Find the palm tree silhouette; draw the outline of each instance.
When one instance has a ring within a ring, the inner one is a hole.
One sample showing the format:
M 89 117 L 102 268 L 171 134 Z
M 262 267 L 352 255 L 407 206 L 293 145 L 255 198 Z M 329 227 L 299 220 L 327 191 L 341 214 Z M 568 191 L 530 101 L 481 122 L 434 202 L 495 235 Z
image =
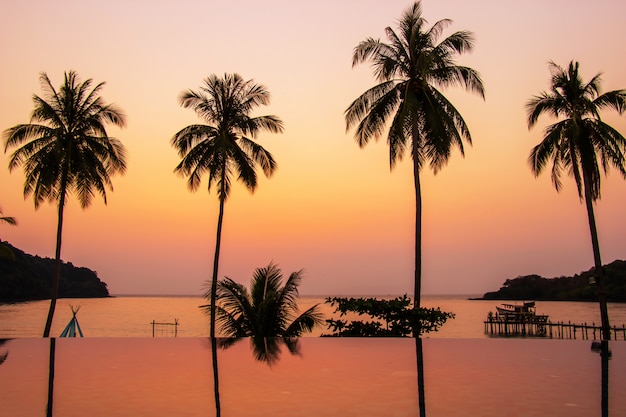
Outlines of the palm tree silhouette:
M 484 88 L 479 74 L 470 68 L 455 64 L 455 56 L 472 50 L 474 39 L 469 31 L 459 31 L 438 42 L 444 29 L 452 23 L 449 19 L 440 20 L 427 29 L 420 2 L 416 2 L 404 12 L 398 23 L 398 33 L 388 26 L 385 30 L 389 44 L 370 38 L 363 41 L 353 50 L 353 66 L 370 60 L 379 83 L 365 92 L 352 103 L 345 112 L 347 130 L 356 126 L 355 139 L 360 147 L 367 145 L 371 139 L 379 139 L 390 122 L 387 138 L 390 152 L 390 165 L 392 169 L 401 161 L 407 148 L 413 160 L 413 169 L 416 200 L 414 300 L 414 308 L 420 308 L 421 284 L 421 221 L 422 201 L 420 179 L 420 171 L 427 162 L 436 174 L 448 161 L 453 147 L 457 147 L 463 155 L 463 139 L 471 145 L 471 137 L 468 127 L 459 112 L 446 98 L 438 88 L 454 85 L 460 85 L 484 98 Z
M 227 277 L 219 281 L 217 287 L 216 308 L 217 320 L 224 335 L 228 337 L 241 337 L 268 338 L 279 337 L 288 338 L 301 336 L 303 333 L 312 331 L 315 326 L 322 324 L 322 315 L 317 304 L 311 307 L 302 313 L 298 315 L 298 288 L 302 279 L 303 271 L 292 272 L 282 286 L 282 272 L 276 264 L 270 263 L 267 267 L 257 268 L 254 273 L 251 283 L 250 292 L 242 285 Z M 212 311 L 210 305 L 202 306 Z
M 619 132 L 601 120 L 599 112 L 604 108 L 613 108 L 621 114 L 626 107 L 626 90 L 616 90 L 600 94 L 600 74 L 595 75 L 588 83 L 584 83 L 579 73 L 579 63 L 571 61 L 566 71 L 553 62 L 549 63 L 552 74 L 550 91 L 533 97 L 526 103 L 529 129 L 535 125 L 540 115 L 545 113 L 561 120 L 547 127 L 542 142 L 533 148 L 528 159 L 534 176 L 538 176 L 548 163 L 552 163 L 551 178 L 558 193 L 562 186 L 560 178 L 563 170 L 574 177 L 580 199 L 585 201 L 587 211 L 593 249 L 595 270 L 604 340 L 610 340 L 610 327 L 604 287 L 604 277 L 593 205 L 596 200 L 600 199 L 601 179 L 601 169 L 607 174 L 609 166 L 614 166 L 626 179 L 626 140 Z
M 91 78 L 81 83 L 76 72 L 71 71 L 64 73 L 64 82 L 57 92 L 45 72 L 40 75 L 41 86 L 45 94 L 43 98 L 36 95 L 32 96 L 35 105 L 31 117 L 31 123 L 17 125 L 4 131 L 5 151 L 12 147 L 21 146 L 13 152 L 9 161 L 9 171 L 22 165 L 25 175 L 24 196 L 33 195 L 36 210 L 43 201 L 57 202 L 58 208 L 58 219 L 56 239 L 55 264 L 50 306 L 43 336 L 49 337 L 58 293 L 61 259 L 63 216 L 68 194 L 74 193 L 83 209 L 88 207 L 96 193 L 101 195 L 106 205 L 106 188 L 113 190 L 111 176 L 117 173 L 124 173 L 126 169 L 125 148 L 119 140 L 108 135 L 106 129 L 108 123 L 121 127 L 125 126 L 125 116 L 116 106 L 105 104 L 99 94 L 105 82 L 97 84 L 93 89 Z
M 203 174 L 209 173 L 208 190 L 216 183 L 219 201 L 219 208 L 213 269 L 210 292 L 206 297 L 210 297 L 210 306 L 215 304 L 224 204 L 230 192 L 232 176 L 236 176 L 252 193 L 256 189 L 257 183 L 256 167 L 259 166 L 267 177 L 271 176 L 276 168 L 276 162 L 269 152 L 253 140 L 261 130 L 277 133 L 283 132 L 283 122 L 275 116 L 265 116 L 251 117 L 250 114 L 257 106 L 269 104 L 270 94 L 265 87 L 250 80 L 246 81 L 238 74 L 225 74 L 223 78 L 212 75 L 205 79 L 199 91 L 188 90 L 180 96 L 181 107 L 192 109 L 209 124 L 198 124 L 188 126 L 176 133 L 170 141 L 182 159 L 174 171 L 188 178 L 187 186 L 192 192 L 198 189 Z M 211 309 L 210 338 L 215 337 L 215 310 Z

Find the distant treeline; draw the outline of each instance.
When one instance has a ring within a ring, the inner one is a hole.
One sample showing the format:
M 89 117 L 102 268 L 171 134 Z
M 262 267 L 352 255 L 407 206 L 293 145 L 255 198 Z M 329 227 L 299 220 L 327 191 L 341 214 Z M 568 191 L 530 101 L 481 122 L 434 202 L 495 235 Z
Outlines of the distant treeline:
M 0 241 L 0 301 L 21 301 L 49 299 L 51 295 L 51 287 L 54 265 L 54 259 L 38 257 L 28 254 L 6 242 Z M 70 263 L 61 262 L 59 298 L 88 298 L 109 297 L 107 284 L 99 279 L 96 272 L 84 267 L 76 267 Z
M 589 283 L 593 280 L 595 267 L 585 272 L 570 277 L 564 276 L 556 278 L 544 278 L 538 275 L 528 275 L 506 280 L 498 291 L 485 293 L 481 299 L 500 300 L 533 300 L 556 301 L 597 301 L 597 285 Z M 618 260 L 604 266 L 604 282 L 608 301 L 617 302 L 626 302 L 626 261 Z

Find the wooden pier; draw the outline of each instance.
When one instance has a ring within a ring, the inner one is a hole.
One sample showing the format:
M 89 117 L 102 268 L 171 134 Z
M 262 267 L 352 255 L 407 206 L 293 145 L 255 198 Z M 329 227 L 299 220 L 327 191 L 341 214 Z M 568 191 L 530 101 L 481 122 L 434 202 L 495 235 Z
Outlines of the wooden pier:
M 536 318 L 530 318 L 521 320 L 502 317 L 489 317 L 484 323 L 484 329 L 486 334 L 493 337 L 544 337 L 558 339 L 600 340 L 602 333 L 602 327 L 595 324 L 577 324 L 569 322 L 552 322 L 539 316 Z M 611 327 L 611 334 L 614 340 L 626 340 L 626 325 L 622 324 L 621 328 L 616 326 Z

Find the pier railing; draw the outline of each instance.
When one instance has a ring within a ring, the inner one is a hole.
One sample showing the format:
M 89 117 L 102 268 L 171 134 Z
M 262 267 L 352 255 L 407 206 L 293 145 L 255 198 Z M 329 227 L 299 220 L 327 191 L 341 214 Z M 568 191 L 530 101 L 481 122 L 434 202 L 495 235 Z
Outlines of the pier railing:
M 586 323 L 580 324 L 568 322 L 552 322 L 548 320 L 534 319 L 514 319 L 503 317 L 490 317 L 484 323 L 486 334 L 496 337 L 519 336 L 530 336 L 545 337 L 559 339 L 569 339 L 600 340 L 602 333 L 602 327 L 593 323 L 590 325 Z M 626 325 L 622 324 L 622 327 L 614 326 L 611 327 L 611 333 L 613 340 L 626 340 Z

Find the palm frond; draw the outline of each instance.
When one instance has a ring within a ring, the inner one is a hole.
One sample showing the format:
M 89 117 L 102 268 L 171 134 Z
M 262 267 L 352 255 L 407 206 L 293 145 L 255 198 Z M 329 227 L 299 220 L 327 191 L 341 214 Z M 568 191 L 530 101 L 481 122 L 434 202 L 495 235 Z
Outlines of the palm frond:
M 381 136 L 389 123 L 388 138 L 391 168 L 401 160 L 409 137 L 414 139 L 410 150 L 419 168 L 424 164 L 425 157 L 436 171 L 444 165 L 449 155 L 450 145 L 458 147 L 463 154 L 463 139 L 471 144 L 471 137 L 465 121 L 451 103 L 439 93 L 435 95 L 428 92 L 436 86 L 446 87 L 459 85 L 484 98 L 484 85 L 478 72 L 468 67 L 458 66 L 454 57 L 472 51 L 474 44 L 473 34 L 468 31 L 458 31 L 437 43 L 443 32 L 453 21 L 446 19 L 440 20 L 429 28 L 425 28 L 427 21 L 422 17 L 421 2 L 414 2 L 399 19 L 397 32 L 390 27 L 385 29 L 388 43 L 368 38 L 357 46 L 353 52 L 353 66 L 369 60 L 379 83 L 354 100 L 345 112 L 346 131 L 356 126 L 354 135 L 359 146 L 363 147 L 371 140 Z
M 64 73 L 64 82 L 57 92 L 46 73 L 40 75 L 41 86 L 44 93 L 43 97 L 33 95 L 34 109 L 31 116 L 31 121 L 36 123 L 17 125 L 3 132 L 5 151 L 11 147 L 18 147 L 13 153 L 9 162 L 9 170 L 22 166 L 26 179 L 24 187 L 25 196 L 33 194 L 36 208 L 45 200 L 54 201 L 71 190 L 75 191 L 82 207 L 86 208 L 90 204 L 95 193 L 100 194 L 106 203 L 106 190 L 112 190 L 111 176 L 117 173 L 123 174 L 126 170 L 125 149 L 120 141 L 107 135 L 105 126 L 109 123 L 124 127 L 125 117 L 119 109 L 112 105 L 105 105 L 99 95 L 104 83 L 99 84 L 92 88 L 93 81 L 89 79 L 81 83 L 77 74 L 73 71 Z M 67 183 L 62 183 L 61 178 L 66 178 Z
M 3 213 L 1 208 L 0 211 L 0 222 L 3 222 L 10 225 L 17 225 L 17 221 L 14 217 L 8 216 L 3 216 Z
M 255 269 L 252 279 L 249 292 L 241 285 L 229 278 L 219 281 L 217 287 L 217 303 L 222 310 L 217 310 L 218 321 L 224 333 L 238 337 L 243 336 L 252 336 L 256 338 L 291 336 L 299 336 L 304 332 L 311 331 L 313 327 L 322 323 L 321 314 L 316 306 L 296 317 L 297 308 L 298 288 L 301 282 L 303 271 L 298 271 L 291 274 L 283 286 L 282 281 L 282 272 L 278 266 L 272 262 L 268 266 Z M 209 312 L 211 306 L 204 306 Z
M 237 177 L 250 191 L 254 191 L 257 183 L 256 165 L 260 165 L 265 175 L 270 176 L 277 165 L 270 153 L 244 135 L 249 135 L 253 138 L 261 131 L 268 131 L 272 133 L 281 133 L 284 129 L 282 121 L 276 116 L 265 116 L 251 117 L 250 112 L 259 106 L 269 104 L 270 94 L 266 87 L 251 80 L 245 80 L 238 74 L 226 74 L 222 77 L 212 74 L 206 78 L 198 91 L 190 90 L 184 91 L 178 98 L 182 107 L 192 109 L 209 124 L 203 125 L 198 124 L 184 127 L 169 140 L 182 159 L 173 171 L 188 178 L 187 185 L 191 191 L 197 190 L 204 174 L 208 174 L 208 191 L 217 183 L 219 199 L 225 202 L 230 192 L 232 175 Z
M 318 303 L 305 311 L 295 318 L 285 330 L 283 334 L 284 337 L 296 337 L 308 332 L 310 332 L 317 326 L 324 324 L 324 316 L 320 309 Z
M 622 114 L 626 109 L 626 90 L 615 90 L 613 91 L 607 92 L 597 97 L 593 102 L 593 106 L 599 110 L 605 108 L 613 109 Z
M 543 141 L 531 151 L 529 159 L 534 174 L 538 175 L 551 159 L 552 163 L 552 181 L 557 191 L 561 189 L 560 175 L 564 168 L 574 178 L 580 198 L 584 199 L 586 189 L 592 202 L 600 198 L 601 180 L 601 171 L 607 173 L 609 166 L 615 167 L 622 175 L 626 174 L 624 155 L 626 144 L 622 135 L 611 127 L 603 123 L 600 118 L 600 109 L 610 108 L 622 113 L 625 107 L 626 101 L 626 90 L 616 90 L 600 95 L 600 74 L 595 75 L 588 83 L 584 83 L 580 75 L 578 62 L 571 61 L 566 70 L 553 62 L 549 63 L 551 74 L 551 89 L 532 98 L 527 104 L 529 129 L 533 126 L 541 114 L 546 113 L 560 120 L 545 129 Z
M 243 136 L 239 140 L 239 144 L 246 154 L 250 155 L 250 159 L 260 166 L 266 177 L 271 177 L 277 167 L 277 164 L 270 152 L 257 143 Z

